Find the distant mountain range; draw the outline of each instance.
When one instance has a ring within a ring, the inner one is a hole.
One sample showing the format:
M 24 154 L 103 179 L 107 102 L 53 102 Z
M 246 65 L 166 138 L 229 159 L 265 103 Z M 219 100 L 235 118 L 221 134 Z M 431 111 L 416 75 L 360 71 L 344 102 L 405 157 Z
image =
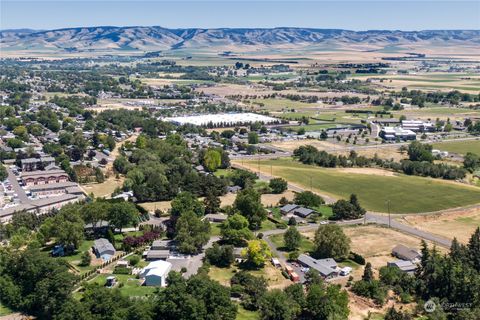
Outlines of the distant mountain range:
M 294 47 L 314 45 L 327 48 L 335 48 L 355 45 L 360 47 L 377 49 L 392 46 L 406 47 L 422 45 L 451 46 L 457 45 L 480 46 L 480 30 L 436 30 L 414 31 L 391 31 L 383 30 L 355 31 L 336 29 L 291 28 L 286 27 L 278 28 L 271 28 L 231 29 L 227 28 L 209 29 L 194 28 L 188 29 L 170 29 L 157 26 L 145 27 L 124 27 L 103 26 L 99 27 L 86 27 L 51 30 L 32 30 L 28 29 L 0 31 L 0 46 L 5 49 L 20 50 L 55 49 L 71 51 L 120 50 L 140 50 L 144 51 L 171 50 L 186 48 L 215 48 L 227 50 L 239 48 L 256 46 L 265 47 Z

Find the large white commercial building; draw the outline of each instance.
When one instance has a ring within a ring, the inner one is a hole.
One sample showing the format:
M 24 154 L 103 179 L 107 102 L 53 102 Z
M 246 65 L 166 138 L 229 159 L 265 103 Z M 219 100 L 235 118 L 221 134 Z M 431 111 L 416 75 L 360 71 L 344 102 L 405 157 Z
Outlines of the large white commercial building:
M 164 121 L 172 122 L 172 123 L 180 125 L 187 124 L 191 124 L 199 126 L 203 126 L 212 125 L 217 127 L 221 126 L 225 127 L 252 123 L 256 122 L 260 122 L 266 124 L 272 123 L 276 123 L 280 121 L 279 119 L 263 115 L 252 113 L 226 113 L 224 114 L 209 114 L 188 116 L 172 117 L 163 118 Z
M 415 140 L 416 138 L 416 133 L 411 130 L 407 130 L 399 127 L 385 127 L 380 131 L 379 136 L 385 140 L 389 140 L 390 141 L 398 139 L 401 140 Z

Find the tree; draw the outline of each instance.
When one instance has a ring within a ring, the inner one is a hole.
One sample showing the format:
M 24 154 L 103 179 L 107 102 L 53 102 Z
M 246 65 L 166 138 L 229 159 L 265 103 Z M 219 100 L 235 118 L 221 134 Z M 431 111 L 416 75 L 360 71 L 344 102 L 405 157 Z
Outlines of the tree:
M 370 262 L 367 262 L 366 266 L 365 264 L 364 272 L 362 278 L 363 281 L 371 281 L 375 278 L 373 278 L 373 273 L 372 266 Z
M 205 213 L 208 214 L 212 214 L 218 212 L 220 208 L 221 202 L 220 198 L 214 193 L 213 192 L 209 192 L 204 199 Z
M 216 243 L 214 243 L 212 247 L 207 249 L 205 254 L 206 258 L 210 263 L 219 267 L 229 267 L 235 260 L 233 253 L 233 246 L 229 245 L 225 245 L 221 246 Z
M 315 234 L 314 245 L 315 245 L 314 252 L 314 256 L 321 258 L 333 258 L 337 260 L 342 260 L 348 257 L 350 250 L 350 239 L 344 234 L 343 230 L 339 226 L 332 224 L 319 226 Z
M 271 255 L 270 249 L 266 241 L 262 240 L 252 240 L 248 242 L 247 248 L 242 250 L 242 256 L 246 259 L 246 263 L 251 266 L 255 268 L 259 268 L 263 266 L 268 259 L 270 259 Z
M 434 159 L 432 153 L 432 145 L 427 144 L 423 144 L 417 141 L 412 141 L 414 142 L 411 142 L 408 148 L 408 152 L 409 158 L 411 161 L 420 161 L 433 162 Z
M 257 310 L 259 307 L 261 298 L 267 291 L 267 280 L 263 277 L 259 277 L 255 276 L 243 270 L 238 272 L 231 278 L 230 283 L 232 288 L 236 287 L 239 288 L 242 300 L 242 305 L 248 310 Z
M 138 210 L 133 203 L 124 201 L 122 202 L 115 203 L 110 206 L 108 213 L 108 220 L 111 226 L 118 228 L 121 233 L 122 228 L 126 227 L 130 225 L 138 223 L 139 214 Z
M 209 148 L 205 153 L 203 159 L 203 164 L 207 171 L 212 172 L 216 171 L 221 165 L 222 163 L 222 159 L 221 152 L 215 149 Z
M 294 251 L 298 249 L 300 245 L 301 239 L 301 235 L 299 231 L 294 227 L 289 227 L 287 231 L 284 234 L 284 243 L 286 248 L 290 251 Z
M 261 199 L 260 195 L 257 191 L 252 188 L 247 188 L 237 193 L 237 195 L 233 205 L 249 222 L 249 227 L 254 230 L 260 228 L 262 222 L 266 217 L 266 211 L 261 203 Z
M 480 157 L 476 154 L 469 152 L 468 151 L 464 158 L 464 163 L 463 161 L 464 168 L 471 172 L 473 172 L 478 168 L 480 167 Z
M 258 177 L 255 173 L 246 170 L 238 169 L 234 170 L 230 177 L 231 180 L 234 185 L 238 185 L 242 188 L 246 188 L 252 185 Z
M 304 191 L 302 192 L 296 193 L 294 197 L 294 203 L 298 205 L 309 207 L 317 207 L 325 203 L 323 199 L 324 198 L 322 198 L 316 194 L 310 191 Z
M 86 251 L 82 253 L 81 258 L 81 263 L 79 263 L 83 266 L 89 266 L 91 262 L 91 257 L 89 252 L 87 251 Z
M 269 181 L 269 186 L 272 190 L 272 193 L 277 194 L 283 193 L 283 192 L 287 190 L 288 186 L 288 184 L 286 180 L 281 178 L 274 178 Z
M 341 289 L 339 285 L 329 285 L 327 286 L 315 284 L 309 286 L 306 297 L 306 304 L 305 311 L 307 319 L 347 319 L 349 314 L 348 301 L 348 295 L 346 291 Z
M 209 239 L 210 229 L 210 223 L 206 220 L 202 220 L 192 211 L 186 211 L 181 214 L 176 223 L 175 235 L 175 239 L 178 244 L 178 249 L 181 253 L 190 254 L 196 254 L 201 250 L 203 245 L 207 243 Z
M 253 234 L 250 230 L 248 220 L 243 216 L 239 214 L 235 213 L 227 218 L 227 220 L 222 223 L 221 228 L 221 237 L 224 242 L 232 244 L 236 246 L 241 246 L 245 244 L 249 240 L 253 239 Z
M 205 209 L 203 205 L 192 193 L 188 192 L 181 192 L 172 200 L 171 205 L 171 217 L 179 217 L 183 212 L 191 211 L 195 213 L 198 217 L 202 217 L 205 213 Z
M 248 143 L 251 144 L 258 144 L 259 142 L 259 138 L 257 133 L 255 132 L 249 132 L 248 135 Z
M 300 311 L 297 304 L 289 298 L 287 294 L 282 291 L 278 289 L 274 289 L 264 294 L 260 300 L 259 307 L 261 319 L 266 320 L 291 320 L 295 319 L 297 315 Z
M 0 164 L 0 181 L 4 181 L 8 176 L 8 174 L 7 170 L 3 164 Z
M 472 235 L 469 240 L 467 247 L 468 254 L 472 267 L 478 271 L 476 272 L 480 272 L 480 227 L 477 227 L 477 228 Z
M 397 311 L 392 305 L 392 307 L 388 309 L 385 315 L 384 319 L 387 320 L 411 320 L 412 318 L 408 313 L 400 311 Z
M 355 194 L 352 194 L 349 201 L 341 199 L 336 202 L 332 207 L 332 211 L 334 215 L 333 218 L 337 220 L 346 220 L 357 219 L 363 216 L 367 211 L 361 207 Z
M 169 285 L 163 290 L 158 291 L 154 308 L 154 315 L 153 319 L 159 320 L 172 319 L 182 320 L 199 319 L 226 320 L 235 319 L 237 310 L 235 303 L 230 298 L 230 290 L 217 282 L 202 275 L 191 276 L 187 281 L 179 274 L 175 272 L 170 272 L 167 281 Z

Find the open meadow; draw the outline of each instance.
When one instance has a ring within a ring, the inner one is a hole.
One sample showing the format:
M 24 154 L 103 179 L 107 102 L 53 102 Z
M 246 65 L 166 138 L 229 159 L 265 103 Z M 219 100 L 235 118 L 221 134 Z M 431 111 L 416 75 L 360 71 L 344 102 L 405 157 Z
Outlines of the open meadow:
M 310 186 L 321 194 L 325 194 L 337 198 L 348 198 L 351 193 L 357 194 L 362 205 L 368 210 L 379 212 L 387 212 L 386 200 L 391 200 L 391 213 L 412 213 L 431 212 L 480 203 L 480 188 L 472 187 L 449 181 L 398 174 L 394 174 L 388 171 L 389 174 L 375 174 L 369 169 L 355 168 L 356 172 L 346 172 L 342 169 L 330 168 L 324 168 L 302 164 L 291 159 L 260 160 L 260 170 L 268 174 L 272 172 L 274 176 L 283 177 L 292 183 L 309 189 Z M 243 161 L 243 165 L 258 172 L 258 161 Z
M 433 149 L 438 149 L 443 151 L 447 151 L 451 153 L 466 154 L 467 152 L 471 152 L 476 154 L 480 154 L 480 140 L 468 140 L 466 141 L 454 141 L 438 143 L 433 144 Z

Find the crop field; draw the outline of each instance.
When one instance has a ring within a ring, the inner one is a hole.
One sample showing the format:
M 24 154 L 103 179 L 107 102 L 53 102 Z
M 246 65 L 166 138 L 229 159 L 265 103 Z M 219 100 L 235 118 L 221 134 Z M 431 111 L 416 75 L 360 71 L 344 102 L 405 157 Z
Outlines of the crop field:
M 433 144 L 433 148 L 454 153 L 463 154 L 467 154 L 465 153 L 470 152 L 475 153 L 480 155 L 480 140 L 469 140 L 467 141 L 457 141 L 438 143 Z
M 392 87 L 399 91 L 402 87 L 406 87 L 410 89 L 431 90 L 438 90 L 445 91 L 458 90 L 464 92 L 471 93 L 480 92 L 480 78 L 477 74 L 455 73 L 445 73 L 437 72 L 435 73 L 412 74 L 398 75 L 384 75 L 380 74 L 360 75 L 356 75 L 353 77 L 359 79 L 368 78 L 378 78 L 385 79 L 377 84 L 380 87 Z
M 375 174 L 368 169 L 362 174 L 362 168 L 357 168 L 355 172 L 345 172 L 340 169 L 324 168 L 306 165 L 287 159 L 261 161 L 259 169 L 269 174 L 272 169 L 273 175 L 282 177 L 295 184 L 309 188 L 311 183 L 312 188 L 321 194 L 325 194 L 337 198 L 348 198 L 350 194 L 355 193 L 364 207 L 369 210 L 379 212 L 387 212 L 386 201 L 391 200 L 391 213 L 413 213 L 430 212 L 480 203 L 480 188 L 467 186 L 452 182 L 435 179 L 395 174 L 382 170 L 391 174 Z M 258 161 L 244 161 L 244 165 L 258 171 Z

